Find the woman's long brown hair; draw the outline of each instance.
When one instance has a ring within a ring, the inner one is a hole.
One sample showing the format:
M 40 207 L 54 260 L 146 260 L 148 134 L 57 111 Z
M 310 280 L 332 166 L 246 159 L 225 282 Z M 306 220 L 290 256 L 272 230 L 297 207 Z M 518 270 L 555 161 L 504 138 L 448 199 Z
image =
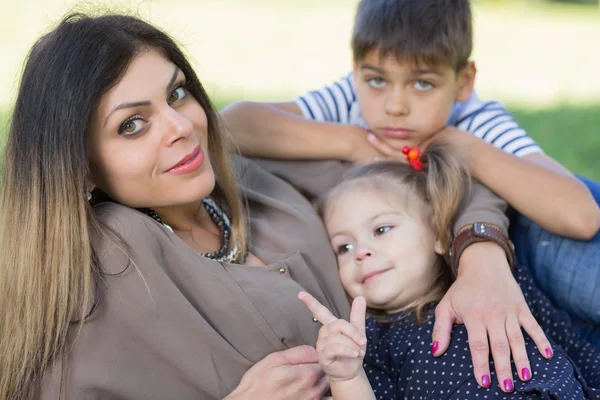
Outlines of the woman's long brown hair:
M 208 147 L 217 181 L 214 197 L 232 213 L 233 238 L 244 251 L 246 247 L 246 222 L 244 209 L 228 157 L 227 148 L 216 112 L 192 68 L 173 40 L 156 28 L 136 18 L 116 15 L 96 17 L 74 14 L 68 16 L 53 30 L 38 41 L 32 49 L 25 66 L 2 159 L 0 190 L 0 399 L 28 399 L 33 397 L 49 365 L 65 348 L 70 327 L 81 327 L 96 302 L 102 300 L 94 290 L 101 271 L 95 260 L 91 236 L 108 231 L 99 224 L 85 193 L 89 184 L 90 171 L 87 144 L 88 125 L 102 95 L 120 81 L 133 57 L 142 50 L 155 49 L 180 68 L 189 82 L 188 89 L 204 109 L 208 119 Z

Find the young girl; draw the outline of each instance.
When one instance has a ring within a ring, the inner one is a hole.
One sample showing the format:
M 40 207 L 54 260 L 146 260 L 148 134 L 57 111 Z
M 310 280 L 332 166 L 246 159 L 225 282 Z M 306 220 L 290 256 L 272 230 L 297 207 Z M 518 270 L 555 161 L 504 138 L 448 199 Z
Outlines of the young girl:
M 445 256 L 451 241 L 450 228 L 470 180 L 457 152 L 444 142 L 437 140 L 420 156 L 405 164 L 388 162 L 369 165 L 350 170 L 343 182 L 329 192 L 324 204 L 323 215 L 331 243 L 337 255 L 340 278 L 349 296 L 354 298 L 350 322 L 337 319 L 305 291 L 298 295 L 322 324 L 317 345 L 319 362 L 330 379 L 333 397 L 340 399 L 396 399 L 400 398 L 455 399 L 497 398 L 524 399 L 577 399 L 600 398 L 600 377 L 600 354 L 594 346 L 580 340 L 563 314 L 554 308 L 535 285 L 526 268 L 516 267 L 515 274 L 533 314 L 555 344 L 546 350 L 546 358 L 541 357 L 532 340 L 524 336 L 530 363 L 511 378 L 495 384 L 495 372 L 475 380 L 468 347 L 468 335 L 464 326 L 455 326 L 449 351 L 435 359 L 436 343 L 429 347 L 435 306 L 448 288 L 453 277 Z M 369 310 L 365 328 L 365 310 Z

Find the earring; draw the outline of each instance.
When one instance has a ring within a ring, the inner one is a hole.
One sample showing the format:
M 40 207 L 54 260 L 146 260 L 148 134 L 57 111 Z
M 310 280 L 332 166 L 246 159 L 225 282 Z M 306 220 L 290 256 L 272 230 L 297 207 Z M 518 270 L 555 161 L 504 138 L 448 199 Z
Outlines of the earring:
M 92 194 L 90 190 L 86 190 L 86 198 L 88 202 L 91 201 L 92 198 Z

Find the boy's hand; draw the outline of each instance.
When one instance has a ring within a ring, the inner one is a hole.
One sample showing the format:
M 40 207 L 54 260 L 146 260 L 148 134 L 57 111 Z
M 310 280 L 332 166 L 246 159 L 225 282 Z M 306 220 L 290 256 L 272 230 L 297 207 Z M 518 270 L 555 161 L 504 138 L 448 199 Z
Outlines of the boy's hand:
M 364 357 L 367 340 L 365 334 L 366 300 L 362 297 L 358 297 L 353 301 L 350 318 L 350 322 L 335 317 L 327 308 L 322 305 L 312 296 L 305 292 L 300 292 L 298 297 L 308 308 L 322 325 L 316 346 L 319 363 L 332 382 L 337 381 L 347 381 L 362 375 L 362 361 Z
M 465 131 L 459 129 L 453 126 L 447 126 L 423 140 L 417 143 L 410 142 L 404 139 L 399 139 L 392 136 L 379 136 L 368 131 L 367 140 L 371 147 L 381 154 L 380 159 L 394 161 L 406 162 L 406 156 L 401 152 L 404 146 L 414 147 L 412 146 L 418 146 L 423 150 L 428 146 L 430 142 L 440 135 L 442 135 L 453 143 L 457 148 L 467 147 L 469 143 L 469 139 L 477 138 L 473 135 Z M 468 150 L 463 153 L 469 154 Z
M 388 158 L 387 153 L 382 152 L 370 142 L 369 138 L 372 134 L 368 131 L 358 126 L 352 126 L 348 125 L 348 136 L 353 144 L 349 147 L 352 149 L 350 153 L 347 157 L 347 161 L 360 165 L 369 164 L 384 159 Z

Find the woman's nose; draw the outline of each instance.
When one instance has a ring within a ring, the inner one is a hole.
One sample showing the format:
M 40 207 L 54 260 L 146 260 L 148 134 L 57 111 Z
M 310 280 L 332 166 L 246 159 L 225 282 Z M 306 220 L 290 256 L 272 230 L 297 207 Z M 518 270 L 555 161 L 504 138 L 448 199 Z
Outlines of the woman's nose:
M 167 107 L 162 113 L 162 117 L 164 124 L 165 139 L 168 146 L 181 138 L 189 136 L 193 130 L 193 123 L 184 115 L 171 107 Z

